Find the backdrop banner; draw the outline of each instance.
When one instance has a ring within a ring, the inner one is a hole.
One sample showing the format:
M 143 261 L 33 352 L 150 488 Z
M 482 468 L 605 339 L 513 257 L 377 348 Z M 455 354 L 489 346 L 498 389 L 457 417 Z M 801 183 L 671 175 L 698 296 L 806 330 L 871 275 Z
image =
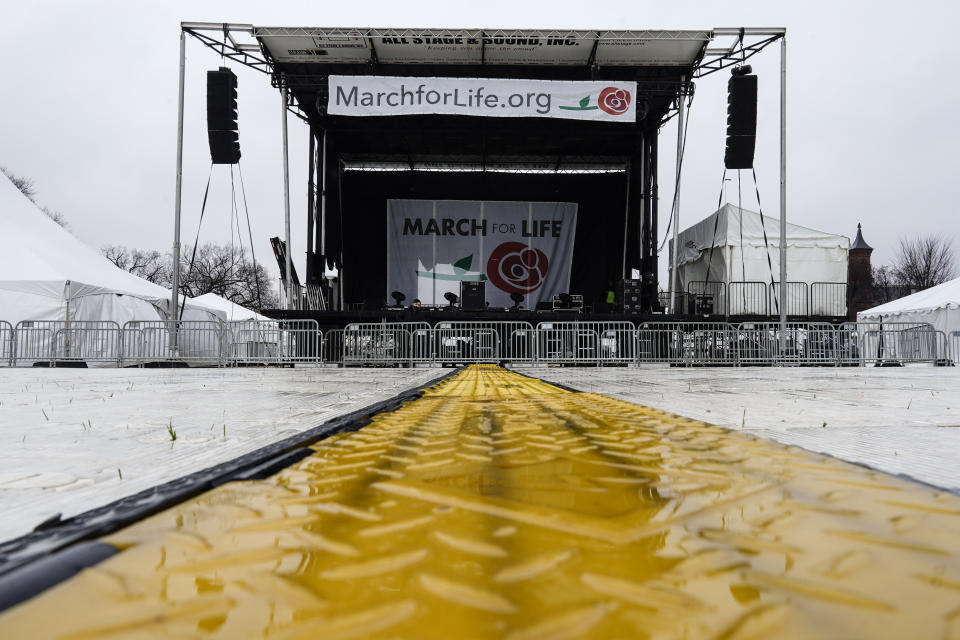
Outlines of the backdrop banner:
M 496 201 L 425 200 L 387 200 L 387 301 L 393 291 L 401 291 L 406 297 L 406 304 L 417 298 L 425 305 L 447 305 L 444 293 L 451 292 L 459 296 L 461 281 L 486 281 L 486 301 L 492 307 L 511 307 L 510 293 L 518 293 L 524 296 L 524 306 L 530 308 L 556 294 L 568 291 L 576 225 L 577 203 Z
M 323 105 L 330 115 L 362 116 L 383 116 L 433 114 L 502 117 L 542 117 L 614 122 L 635 122 L 637 82 L 621 81 L 549 81 L 545 80 L 372 76 L 330 76 L 327 104 Z

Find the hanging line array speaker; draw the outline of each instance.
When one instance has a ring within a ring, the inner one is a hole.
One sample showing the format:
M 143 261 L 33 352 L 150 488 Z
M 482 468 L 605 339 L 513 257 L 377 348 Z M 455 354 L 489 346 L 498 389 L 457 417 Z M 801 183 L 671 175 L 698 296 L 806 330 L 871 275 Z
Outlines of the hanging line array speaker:
M 239 143 L 237 117 L 237 77 L 230 68 L 221 67 L 217 70 L 207 71 L 207 125 L 212 164 L 236 164 L 240 159 L 241 155 Z
M 755 148 L 757 116 L 757 76 L 750 73 L 751 67 L 744 65 L 733 70 L 733 74 L 728 81 L 727 134 L 724 160 L 726 169 L 745 169 L 753 167 Z

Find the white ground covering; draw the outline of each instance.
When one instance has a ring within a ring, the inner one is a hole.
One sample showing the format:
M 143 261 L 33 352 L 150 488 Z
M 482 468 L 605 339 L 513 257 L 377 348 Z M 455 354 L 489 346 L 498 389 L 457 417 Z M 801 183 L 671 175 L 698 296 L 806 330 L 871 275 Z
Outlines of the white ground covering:
M 546 368 L 520 369 L 525 373 L 586 391 L 594 391 L 845 459 L 895 474 L 901 474 L 956 491 L 960 490 L 960 368 L 926 367 L 886 368 L 742 368 L 738 369 L 664 368 Z
M 0 369 L 0 541 L 25 533 L 43 520 L 59 512 L 68 517 L 181 476 L 223 462 L 326 421 L 420 385 L 445 373 L 439 369 L 178 369 L 157 370 Z M 170 424 L 178 436 L 172 441 L 167 429 Z

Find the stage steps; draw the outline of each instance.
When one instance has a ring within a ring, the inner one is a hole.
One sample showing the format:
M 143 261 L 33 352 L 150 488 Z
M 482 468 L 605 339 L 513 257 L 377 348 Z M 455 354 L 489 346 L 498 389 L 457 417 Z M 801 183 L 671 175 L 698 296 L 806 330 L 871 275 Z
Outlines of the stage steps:
M 379 414 L 360 431 L 335 435 L 312 446 L 314 454 L 265 479 L 229 483 L 102 539 L 121 553 L 0 616 L 4 637 L 68 637 L 487 638 L 550 638 L 957 637 L 960 627 L 960 497 L 831 458 L 594 393 L 580 393 L 489 365 L 472 365 L 394 411 Z

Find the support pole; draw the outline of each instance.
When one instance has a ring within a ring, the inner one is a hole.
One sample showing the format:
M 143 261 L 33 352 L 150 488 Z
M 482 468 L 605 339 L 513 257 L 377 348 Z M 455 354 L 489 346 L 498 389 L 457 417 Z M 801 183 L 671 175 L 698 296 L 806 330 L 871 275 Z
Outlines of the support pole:
M 283 171 L 284 222 L 285 226 L 285 242 L 286 246 L 285 257 L 286 309 L 293 309 L 293 291 L 294 283 L 292 278 L 291 235 L 289 191 L 289 165 L 288 142 L 287 109 L 288 89 L 285 78 L 283 78 L 281 91 L 282 105 L 282 137 Z
M 318 277 L 315 272 L 316 264 L 314 249 L 314 233 L 316 218 L 314 170 L 315 166 L 316 144 L 313 127 L 308 124 L 308 137 L 309 141 L 308 148 L 307 215 L 306 253 L 307 257 L 306 266 L 306 283 L 312 283 L 318 281 Z
M 781 354 L 785 347 L 786 328 L 787 262 L 786 227 L 786 41 L 785 33 L 781 39 L 780 102 L 780 290 L 780 318 Z
M 328 169 L 327 146 L 327 130 L 324 128 L 323 133 L 321 155 L 322 159 L 320 163 L 321 167 L 320 178 L 321 183 L 320 206 L 320 238 L 319 253 L 325 259 L 321 271 L 322 278 L 326 270 L 326 238 L 327 224 L 326 220 L 327 210 L 327 173 Z
M 626 168 L 626 175 L 625 205 L 623 235 L 621 279 L 629 279 L 630 275 L 627 270 L 627 262 L 628 234 L 631 205 L 630 197 L 631 193 L 630 183 L 632 170 L 632 159 L 627 161 Z M 637 221 L 642 225 L 642 220 Z
M 676 302 L 678 279 L 678 236 L 680 205 L 681 171 L 682 167 L 684 120 L 683 95 L 678 95 L 678 126 L 675 187 L 673 215 L 672 248 L 672 259 L 670 281 L 670 313 L 676 313 Z
M 174 236 L 172 251 L 173 256 L 172 279 L 171 306 L 170 316 L 173 320 L 170 338 L 171 355 L 176 356 L 178 352 L 179 292 L 180 280 L 180 235 L 182 190 L 183 138 L 185 67 L 185 33 L 181 28 L 180 41 L 178 115 L 176 174 Z

